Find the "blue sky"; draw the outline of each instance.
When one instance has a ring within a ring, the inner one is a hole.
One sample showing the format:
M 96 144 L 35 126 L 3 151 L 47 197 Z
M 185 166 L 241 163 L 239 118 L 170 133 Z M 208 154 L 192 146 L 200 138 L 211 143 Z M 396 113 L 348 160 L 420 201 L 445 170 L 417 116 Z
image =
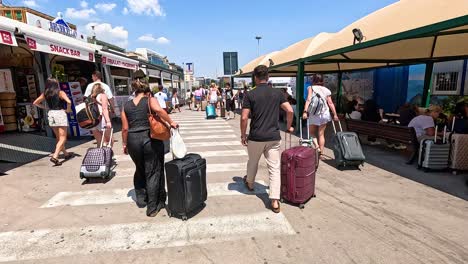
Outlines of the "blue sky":
M 185 62 L 194 62 L 196 76 L 209 76 L 222 75 L 222 51 L 239 51 L 239 67 L 257 57 L 257 43 L 254 36 L 259 35 L 263 37 L 260 48 L 260 54 L 282 49 L 296 42 L 323 32 L 336 32 L 356 20 L 370 13 L 397 1 L 395 0 L 298 0 L 246 0 L 228 1 L 202 0 L 198 1 L 184 0 L 90 0 L 86 1 L 74 0 L 61 1 L 57 0 L 4 0 L 5 4 L 28 6 L 53 16 L 62 11 L 66 21 L 76 24 L 79 30 L 85 32 L 90 29 L 90 25 L 96 25 L 97 37 L 109 42 L 123 46 L 129 51 L 139 47 L 147 47 L 167 56 L 169 60 L 178 64 Z

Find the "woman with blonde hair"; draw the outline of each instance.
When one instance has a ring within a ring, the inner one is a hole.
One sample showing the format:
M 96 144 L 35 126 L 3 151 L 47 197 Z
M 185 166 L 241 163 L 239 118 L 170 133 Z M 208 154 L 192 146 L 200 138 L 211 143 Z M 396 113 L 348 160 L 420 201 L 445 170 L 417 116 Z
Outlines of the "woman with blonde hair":
M 55 151 L 50 159 L 54 166 L 58 166 L 62 165 L 62 162 L 58 160 L 60 152 L 63 152 L 65 160 L 67 160 L 73 157 L 72 153 L 67 152 L 65 146 L 67 139 L 68 122 L 67 113 L 71 113 L 71 101 L 68 97 L 65 92 L 61 91 L 59 87 L 59 82 L 53 78 L 49 78 L 46 82 L 46 90 L 32 103 L 37 107 L 48 110 L 48 122 L 56 137 L 57 142 Z M 47 106 L 45 106 L 41 103 L 46 100 Z M 66 103 L 67 107 L 63 109 L 64 102 Z
M 411 120 L 407 127 L 414 127 L 419 143 L 420 142 L 425 139 L 429 139 L 433 138 L 437 132 L 435 129 L 435 121 L 439 116 L 442 112 L 442 108 L 436 105 L 432 105 L 425 110 L 424 114 L 417 116 Z
M 92 89 L 91 95 L 91 99 L 96 101 L 98 105 L 100 113 L 102 117 L 101 122 L 98 126 L 92 129 L 92 133 L 97 141 L 97 145 L 100 146 L 102 138 L 102 133 L 105 133 L 104 140 L 105 144 L 113 143 L 110 137 L 111 129 L 112 129 L 112 125 L 110 117 L 110 103 L 108 98 L 103 87 L 102 87 L 100 83 L 95 83 Z

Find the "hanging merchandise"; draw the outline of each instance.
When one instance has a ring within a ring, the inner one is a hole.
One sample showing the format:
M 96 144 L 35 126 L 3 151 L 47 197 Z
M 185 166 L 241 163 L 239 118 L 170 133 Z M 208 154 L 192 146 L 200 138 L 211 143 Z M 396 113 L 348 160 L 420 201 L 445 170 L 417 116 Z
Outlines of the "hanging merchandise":
M 39 120 L 38 108 L 31 103 L 18 103 L 17 109 L 18 115 L 17 114 L 18 121 L 18 125 L 20 132 L 31 132 L 36 131 L 40 129 Z
M 84 102 L 83 93 L 82 95 L 81 86 L 79 82 L 64 82 L 60 84 L 61 90 L 65 92 L 71 101 L 72 103 L 71 110 L 72 108 L 72 113 L 69 113 L 68 115 L 70 134 L 73 137 L 77 137 L 90 135 L 90 131 L 82 128 L 79 126 L 78 121 L 76 117 L 76 111 L 75 106 L 76 106 Z
M 15 93 L 14 85 L 13 84 L 12 73 L 10 69 L 0 69 L 0 93 Z

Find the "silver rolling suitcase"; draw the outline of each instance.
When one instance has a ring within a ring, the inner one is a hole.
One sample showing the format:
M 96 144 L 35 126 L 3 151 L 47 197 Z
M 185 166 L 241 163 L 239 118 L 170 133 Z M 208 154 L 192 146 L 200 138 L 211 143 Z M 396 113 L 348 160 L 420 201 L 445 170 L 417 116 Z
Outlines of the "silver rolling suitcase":
M 424 171 L 435 170 L 443 170 L 449 168 L 450 143 L 446 141 L 446 127 L 444 127 L 444 133 L 442 141 L 437 141 L 437 131 L 438 129 L 436 125 L 436 131 L 434 139 L 427 139 L 423 140 L 420 144 L 418 164 L 418 169 L 424 169 Z
M 332 123 L 335 134 L 333 141 L 333 149 L 336 163 L 338 170 L 347 167 L 354 167 L 359 169 L 359 166 L 363 165 L 366 159 L 364 154 L 362 148 L 358 135 L 354 132 L 343 132 L 341 124 L 338 120 L 338 123 L 340 128 L 340 132 L 337 132 L 336 127 L 333 120 Z

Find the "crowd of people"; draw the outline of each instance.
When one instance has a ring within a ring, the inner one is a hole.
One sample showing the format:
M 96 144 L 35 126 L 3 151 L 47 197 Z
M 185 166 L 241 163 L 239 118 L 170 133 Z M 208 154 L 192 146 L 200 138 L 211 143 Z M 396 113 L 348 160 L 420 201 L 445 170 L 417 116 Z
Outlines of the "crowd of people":
M 226 107 L 227 113 L 226 119 L 230 119 L 231 113 L 235 115 L 236 106 L 241 109 L 241 143 L 247 147 L 249 157 L 244 182 L 248 190 L 253 190 L 260 157 L 264 155 L 267 163 L 270 181 L 269 194 L 271 202 L 271 210 L 276 213 L 280 212 L 280 190 L 281 186 L 280 159 L 281 138 L 278 118 L 282 110 L 285 114 L 286 132 L 293 133 L 294 110 L 292 106 L 296 104 L 296 100 L 286 91 L 272 88 L 268 81 L 268 67 L 258 66 L 254 71 L 256 87 L 250 91 L 246 88 L 234 94 L 229 82 L 221 89 L 214 83 L 207 89 L 203 85 L 190 94 L 189 108 L 199 112 L 204 101 L 219 109 Z M 121 112 L 123 153 L 130 156 L 135 165 L 134 184 L 136 196 L 136 202 L 139 207 L 147 207 L 147 216 L 154 217 L 165 205 L 164 146 L 162 141 L 151 138 L 148 114 L 155 113 L 173 128 L 177 128 L 178 124 L 171 119 L 169 107 L 181 111 L 178 90 L 173 89 L 170 101 L 162 85 L 154 95 L 145 81 L 135 80 L 132 84 L 133 94 L 123 106 Z M 448 118 L 444 115 L 441 107 L 433 105 L 421 112 L 418 107 L 408 104 L 401 106 L 398 111 L 398 125 L 414 127 L 418 139 L 432 138 L 441 132 L 436 130 L 437 124 L 441 122 L 445 125 L 454 120 L 452 129 L 462 133 L 468 133 L 468 104 L 460 101 L 455 108 L 453 115 Z M 54 166 L 62 165 L 59 156 L 61 152 L 65 161 L 73 157 L 73 153 L 67 152 L 65 146 L 67 138 L 68 122 L 67 113 L 71 112 L 71 101 L 64 92 L 60 90 L 59 83 L 56 79 L 51 78 L 46 81 L 46 90 L 35 100 L 34 105 L 48 110 L 48 121 L 56 136 L 57 144 L 50 160 Z M 340 120 L 331 97 L 331 91 L 323 85 L 323 80 L 318 74 L 313 81 L 313 85 L 307 88 L 307 97 L 302 118 L 309 121 L 311 135 L 319 155 L 325 150 L 325 130 L 330 122 Z M 114 102 L 111 90 L 102 80 L 101 72 L 94 72 L 92 76 L 93 82 L 86 87 L 85 98 L 97 103 L 102 117 L 101 123 L 92 130 L 99 146 L 103 137 L 106 144 L 112 146 L 113 138 L 102 134 L 112 129 L 111 115 L 114 111 Z M 384 113 L 373 100 L 368 100 L 361 104 L 355 100 L 347 105 L 346 118 L 375 122 L 384 122 Z M 375 136 L 368 137 L 371 144 L 379 144 Z M 405 148 L 402 146 L 387 142 L 391 148 Z M 248 119 L 251 119 L 249 133 L 247 133 Z M 312 114 L 311 107 L 316 107 Z
M 443 108 L 437 105 L 432 105 L 427 108 L 423 108 L 407 103 L 401 106 L 398 110 L 395 116 L 396 118 L 394 123 L 401 126 L 414 127 L 416 134 L 419 141 L 426 139 L 431 139 L 437 136 L 443 135 L 443 128 L 460 133 L 468 133 L 468 128 L 467 124 L 468 116 L 468 104 L 463 101 L 459 101 L 450 115 L 445 114 Z M 382 108 L 381 110 L 373 99 L 365 101 L 363 105 L 355 100 L 349 102 L 346 118 L 374 122 L 385 122 L 385 114 Z M 398 149 L 405 149 L 406 146 L 388 142 L 388 147 Z M 376 137 L 371 136 L 367 138 L 371 145 L 377 145 L 382 143 L 376 141 Z
M 230 83 L 225 83 L 223 88 L 219 87 L 216 83 L 211 83 L 208 87 L 203 85 L 193 89 L 196 91 L 191 92 L 189 97 L 188 106 L 190 110 L 199 111 L 203 110 L 203 104 L 210 104 L 214 106 L 220 114 L 223 108 L 226 110 L 226 116 L 224 117 L 226 120 L 235 119 L 236 114 L 236 110 L 242 109 L 244 97 L 248 90 L 246 85 L 243 90 L 241 90 L 236 93 L 233 90 Z

